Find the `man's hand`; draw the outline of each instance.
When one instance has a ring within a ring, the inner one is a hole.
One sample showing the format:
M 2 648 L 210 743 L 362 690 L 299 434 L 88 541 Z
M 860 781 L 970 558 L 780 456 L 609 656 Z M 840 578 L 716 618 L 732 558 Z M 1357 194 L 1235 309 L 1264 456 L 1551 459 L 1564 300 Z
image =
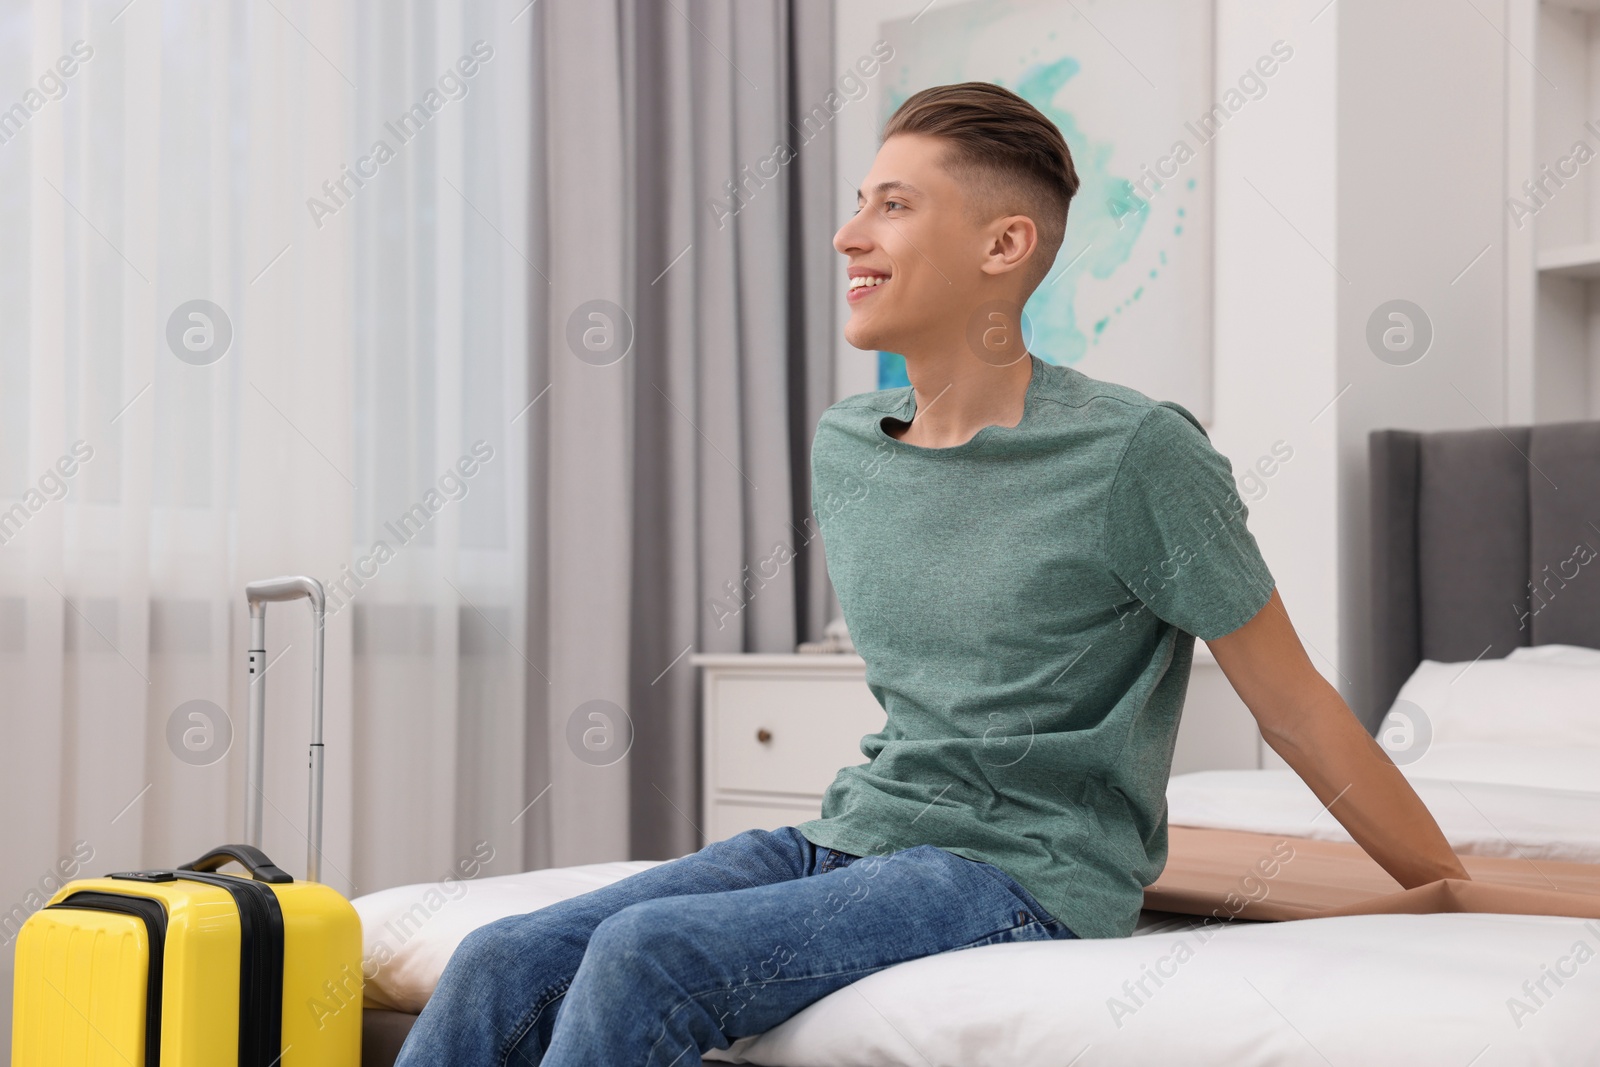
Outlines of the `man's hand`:
M 1339 695 L 1310 662 L 1275 588 L 1267 604 L 1244 626 L 1207 644 L 1223 671 L 1257 721 L 1264 739 L 1297 773 L 1370 856 L 1406 889 L 1441 879 L 1470 879 L 1430 813 L 1391 759 L 1363 727 Z

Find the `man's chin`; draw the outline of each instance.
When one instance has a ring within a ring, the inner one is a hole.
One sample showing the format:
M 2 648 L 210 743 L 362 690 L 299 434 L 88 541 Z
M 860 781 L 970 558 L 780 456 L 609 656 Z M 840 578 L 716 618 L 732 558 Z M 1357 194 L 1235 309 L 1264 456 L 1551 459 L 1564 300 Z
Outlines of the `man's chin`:
M 876 327 L 870 328 L 864 327 L 853 329 L 848 321 L 844 330 L 845 341 L 859 350 L 868 351 L 882 350 L 889 351 L 898 351 L 893 346 L 891 332 Z

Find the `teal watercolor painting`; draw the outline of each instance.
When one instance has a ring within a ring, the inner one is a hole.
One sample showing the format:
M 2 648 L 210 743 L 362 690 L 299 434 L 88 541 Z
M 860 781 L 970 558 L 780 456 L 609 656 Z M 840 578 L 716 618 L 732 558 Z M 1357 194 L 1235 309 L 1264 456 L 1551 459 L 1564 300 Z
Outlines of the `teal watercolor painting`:
M 1081 186 L 1070 207 L 1065 238 L 1050 272 L 1024 307 L 1027 347 L 1041 358 L 1183 404 L 1208 424 L 1211 406 L 1211 170 L 1209 113 L 1211 4 L 1188 0 L 1081 0 L 1076 6 L 1021 0 L 978 0 L 883 24 L 881 34 L 895 49 L 886 71 L 878 127 L 914 92 L 931 85 L 983 80 L 1012 89 L 1057 124 L 1067 142 Z M 894 352 L 878 352 L 878 389 L 908 385 L 903 357 Z

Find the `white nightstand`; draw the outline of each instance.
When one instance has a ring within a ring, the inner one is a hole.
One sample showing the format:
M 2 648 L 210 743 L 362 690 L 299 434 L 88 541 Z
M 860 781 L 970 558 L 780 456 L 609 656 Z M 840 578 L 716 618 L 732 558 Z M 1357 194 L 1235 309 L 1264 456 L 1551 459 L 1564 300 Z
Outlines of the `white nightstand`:
M 690 662 L 704 668 L 702 720 L 704 782 L 702 808 L 703 843 L 721 840 L 750 828 L 771 829 L 820 817 L 822 795 L 842 766 L 865 764 L 859 740 L 883 728 L 885 713 L 865 684 L 865 662 L 856 654 L 819 653 L 815 654 L 694 654 Z
M 702 719 L 704 782 L 702 804 L 703 845 L 752 828 L 771 829 L 820 817 L 822 795 L 841 767 L 866 763 L 859 740 L 883 728 L 886 715 L 864 682 L 865 662 L 856 654 L 819 653 L 815 654 L 693 654 L 690 662 L 704 668 Z M 1254 721 L 1203 644 L 1198 642 L 1171 772 L 1260 767 L 1259 735 Z

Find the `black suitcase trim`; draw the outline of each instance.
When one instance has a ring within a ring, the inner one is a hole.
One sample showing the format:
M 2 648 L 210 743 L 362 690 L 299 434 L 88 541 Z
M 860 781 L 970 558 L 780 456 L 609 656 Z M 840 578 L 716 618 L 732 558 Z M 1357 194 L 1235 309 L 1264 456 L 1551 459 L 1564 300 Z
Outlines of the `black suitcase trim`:
M 274 1067 L 282 1057 L 282 1010 L 285 939 L 282 912 L 275 893 L 266 884 L 236 876 L 181 870 L 142 871 L 111 876 L 150 881 L 167 881 L 177 878 L 201 882 L 223 888 L 233 897 L 240 919 L 239 1067 Z M 168 917 L 159 898 L 78 890 L 50 907 L 107 911 L 132 915 L 144 920 L 150 941 L 146 998 L 145 1065 L 159 1067 L 164 952 Z
M 273 1067 L 282 1056 L 281 1035 L 285 938 L 282 913 L 275 893 L 265 884 L 241 877 L 182 870 L 174 871 L 177 878 L 208 883 L 226 889 L 234 898 L 240 914 L 241 939 L 239 1067 Z
M 102 911 L 132 915 L 144 921 L 150 945 L 148 961 L 146 1002 L 144 1063 L 149 1067 L 159 1067 L 164 953 L 166 930 L 166 912 L 161 902 L 153 898 L 120 895 L 93 891 L 78 891 L 47 907 Z

